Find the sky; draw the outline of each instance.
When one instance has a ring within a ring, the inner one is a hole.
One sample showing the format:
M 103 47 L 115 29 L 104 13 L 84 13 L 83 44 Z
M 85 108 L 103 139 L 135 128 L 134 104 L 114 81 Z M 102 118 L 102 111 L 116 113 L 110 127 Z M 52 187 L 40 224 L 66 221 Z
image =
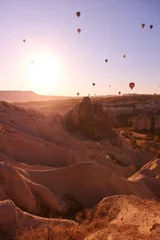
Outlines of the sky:
M 0 90 L 30 90 L 40 94 L 48 95 L 75 96 L 78 91 L 81 96 L 92 95 L 101 95 L 118 94 L 119 90 L 123 94 L 131 93 L 148 94 L 160 93 L 160 0 L 0 0 Z M 134 82 L 135 86 L 132 91 L 129 87 L 129 82 Z M 77 10 L 81 12 L 79 19 L 76 15 Z M 145 28 L 140 27 L 142 23 L 145 23 Z M 77 28 L 81 28 L 81 32 L 77 33 Z M 152 23 L 153 29 L 148 28 Z M 22 42 L 24 38 L 27 42 Z M 122 58 L 125 53 L 126 58 Z M 104 59 L 108 59 L 107 64 Z M 32 59 L 35 63 L 30 63 Z M 95 82 L 95 86 L 91 85 Z

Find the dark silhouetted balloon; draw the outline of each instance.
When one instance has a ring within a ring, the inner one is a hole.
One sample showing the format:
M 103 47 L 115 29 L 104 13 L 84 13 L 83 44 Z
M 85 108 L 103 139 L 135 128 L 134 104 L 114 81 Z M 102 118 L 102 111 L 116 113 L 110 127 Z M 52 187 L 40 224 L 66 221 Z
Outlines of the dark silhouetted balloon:
M 109 87 L 111 87 L 110 84 Z
M 80 27 L 79 29 L 78 27 L 77 32 L 80 33 L 81 31 Z
M 121 93 L 119 90 L 118 94 L 120 95 Z
M 150 27 L 151 30 L 153 27 L 153 25 L 148 26 Z
M 79 94 L 81 93 L 77 92 L 77 96 L 81 95 Z
M 123 58 L 126 58 L 126 55 L 123 55 Z
M 105 59 L 105 62 L 108 62 L 108 59 Z
M 92 83 L 93 86 L 95 86 L 95 83 Z
M 135 83 L 131 82 L 130 84 L 129 82 L 129 88 L 130 86 L 131 90 L 135 87 Z
M 145 26 L 144 22 L 141 26 L 142 26 L 143 29 Z
M 76 12 L 76 14 L 79 18 L 81 14 L 78 10 L 78 12 Z
M 25 38 L 24 40 L 23 38 L 23 42 L 26 42 Z

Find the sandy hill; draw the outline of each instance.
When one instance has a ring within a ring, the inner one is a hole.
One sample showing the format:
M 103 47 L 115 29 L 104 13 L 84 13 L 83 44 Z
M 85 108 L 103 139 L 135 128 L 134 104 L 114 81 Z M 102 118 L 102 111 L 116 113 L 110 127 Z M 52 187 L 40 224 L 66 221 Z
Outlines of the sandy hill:
M 0 102 L 0 199 L 3 207 L 5 204 L 7 210 L 8 203 L 7 199 L 11 200 L 14 207 L 14 214 L 18 214 L 17 211 L 21 211 L 21 215 L 26 215 L 24 226 L 36 226 L 33 221 L 28 220 L 33 218 L 32 214 L 42 217 L 48 217 L 51 212 L 53 219 L 60 216 L 73 218 L 73 213 L 84 208 L 91 208 L 104 198 L 114 195 L 134 195 L 141 198 L 159 200 L 159 160 L 155 160 L 153 153 L 145 150 L 134 150 L 128 143 L 123 136 L 120 135 L 113 129 L 106 112 L 102 108 L 101 103 L 95 104 L 89 101 L 89 117 L 87 117 L 86 104 L 77 102 L 80 100 L 63 100 L 58 102 L 41 102 L 11 104 L 3 101 Z M 75 131 L 71 132 L 67 125 L 67 119 L 68 115 L 76 126 Z M 2 226 L 8 226 L 12 220 L 8 217 L 1 221 Z M 86 131 L 84 127 L 87 122 L 88 130 Z M 101 136 L 95 140 L 93 136 Z M 106 131 L 103 135 L 103 127 Z M 83 118 L 83 125 L 81 128 L 82 120 Z

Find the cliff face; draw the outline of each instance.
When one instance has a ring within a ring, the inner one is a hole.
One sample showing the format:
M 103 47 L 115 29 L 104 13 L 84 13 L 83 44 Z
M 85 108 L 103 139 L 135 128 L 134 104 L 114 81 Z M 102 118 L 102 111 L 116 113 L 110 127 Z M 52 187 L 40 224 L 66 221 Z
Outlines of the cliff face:
M 160 100 L 147 100 L 149 101 L 135 102 L 130 102 L 128 101 L 124 102 L 121 101 L 113 103 L 114 102 L 103 102 L 103 107 L 104 111 L 108 113 L 112 122 L 113 127 L 123 127 L 127 126 L 129 127 L 133 127 L 134 130 L 139 131 L 153 131 L 156 133 L 160 133 Z
M 70 132 L 79 133 L 84 136 L 91 139 L 96 140 L 106 139 L 110 141 L 111 141 L 117 138 L 117 135 L 113 130 L 111 126 L 109 115 L 105 112 L 101 103 L 91 103 L 89 97 L 85 97 L 83 101 L 80 104 L 76 105 L 74 109 L 70 111 L 66 119 L 66 122 L 68 129 Z

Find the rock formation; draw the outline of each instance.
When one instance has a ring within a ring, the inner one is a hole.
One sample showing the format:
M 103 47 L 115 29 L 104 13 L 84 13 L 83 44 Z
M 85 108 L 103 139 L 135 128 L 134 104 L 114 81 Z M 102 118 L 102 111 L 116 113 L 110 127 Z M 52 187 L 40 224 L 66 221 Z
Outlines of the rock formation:
M 66 122 L 68 129 L 70 132 L 79 133 L 86 137 L 97 141 L 102 139 L 106 139 L 112 142 L 113 141 L 117 138 L 117 134 L 112 129 L 109 117 L 105 111 L 104 112 L 103 107 L 101 103 L 91 103 L 91 101 L 89 97 L 85 97 L 81 103 L 75 106 L 75 108 L 69 112 L 68 116 L 67 114 Z

